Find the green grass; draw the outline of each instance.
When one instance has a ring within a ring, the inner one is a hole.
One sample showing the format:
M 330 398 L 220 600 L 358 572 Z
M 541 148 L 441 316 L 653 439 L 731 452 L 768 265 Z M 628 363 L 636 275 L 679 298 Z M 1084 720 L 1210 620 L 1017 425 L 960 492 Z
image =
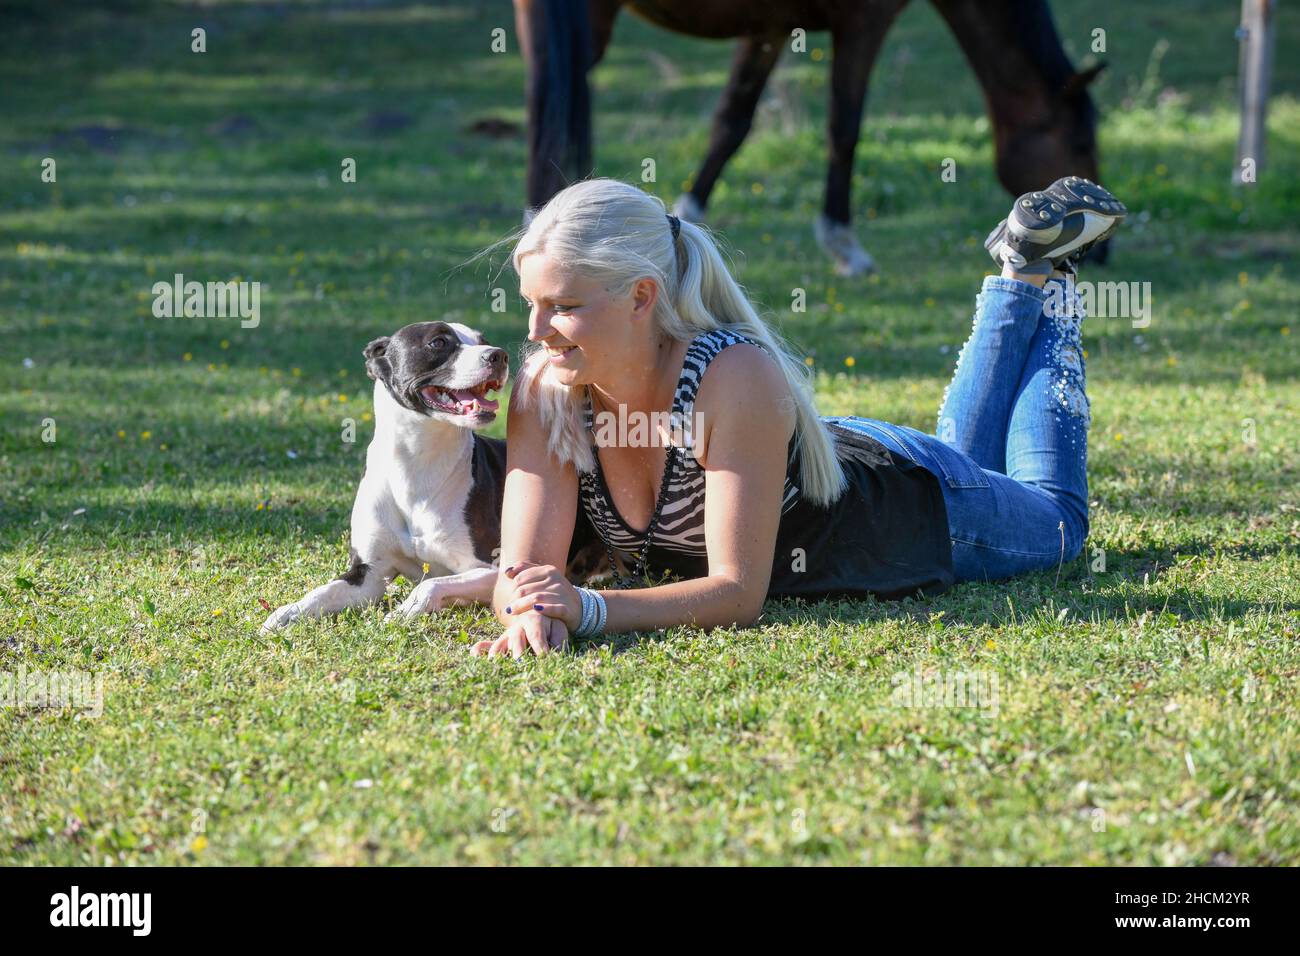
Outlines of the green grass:
M 1057 9 L 1058 26 L 1079 61 L 1095 26 L 1108 28 L 1110 68 L 1097 85 L 1105 181 L 1134 211 L 1099 279 L 1152 282 L 1154 318 L 1140 333 L 1122 319 L 1088 320 L 1093 531 L 1085 556 L 1056 571 L 903 603 L 770 603 L 757 629 L 619 636 L 567 655 L 520 662 L 470 659 L 467 645 L 500 632 L 486 611 L 459 610 L 410 626 L 383 625 L 381 608 L 260 638 L 261 599 L 278 606 L 345 567 L 347 518 L 370 432 L 362 345 L 408 322 L 443 316 L 473 322 L 501 343 L 520 341 L 524 315 L 509 274 L 456 266 L 516 225 L 523 192 L 523 138 L 488 139 L 465 130 L 477 118 L 523 119 L 520 60 L 487 53 L 492 27 L 513 28 L 507 4 L 126 4 L 110 15 L 74 5 L 8 7 L 0 34 L 0 483 L 0 672 L 88 670 L 103 679 L 104 715 L 0 706 L 0 861 L 7 863 L 946 863 L 1275 864 L 1300 862 L 1300 634 L 1300 387 L 1297 383 L 1300 111 L 1297 19 L 1280 17 L 1268 166 L 1253 191 L 1228 185 L 1235 138 L 1233 3 L 1132 4 L 1102 0 Z M 734 246 L 740 279 L 819 369 L 820 408 L 930 428 L 987 261 L 979 243 L 1009 203 L 990 173 L 991 146 L 977 85 L 932 8 L 917 2 L 902 15 L 877 65 L 859 156 L 854 209 L 882 274 L 864 281 L 835 280 L 811 238 L 821 193 L 826 64 L 787 57 L 774 98 L 716 194 L 710 220 Z M 729 46 L 667 35 L 626 16 L 596 80 L 598 173 L 631 179 L 654 156 L 658 194 L 671 201 L 701 157 Z M 263 282 L 262 322 L 152 318 L 150 286 L 173 275 Z M 969 675 L 997 683 L 997 709 L 901 706 L 899 688 L 917 672 L 927 681 Z M 406 129 L 374 134 L 365 118 L 395 108 L 411 115 Z M 120 129 L 112 150 L 85 141 L 88 126 Z M 189 53 L 189 30 L 208 28 L 208 54 Z M 494 284 L 509 290 L 510 312 L 488 310 Z M 358 159 L 358 183 L 338 182 L 342 157 Z M 57 184 L 39 181 L 44 156 L 58 160 Z M 792 288 L 807 289 L 809 311 L 789 312 Z M 943 158 L 958 159 L 958 183 L 940 182 Z M 347 417 L 359 423 L 356 444 L 339 440 Z

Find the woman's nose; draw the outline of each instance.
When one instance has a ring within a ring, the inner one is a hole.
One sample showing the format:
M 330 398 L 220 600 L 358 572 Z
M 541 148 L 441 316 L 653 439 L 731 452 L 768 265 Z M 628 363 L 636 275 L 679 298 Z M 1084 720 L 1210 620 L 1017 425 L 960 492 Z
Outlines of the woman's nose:
M 549 322 L 549 316 L 540 310 L 534 309 L 530 315 L 528 340 L 533 341 L 541 341 L 551 336 L 553 332 Z

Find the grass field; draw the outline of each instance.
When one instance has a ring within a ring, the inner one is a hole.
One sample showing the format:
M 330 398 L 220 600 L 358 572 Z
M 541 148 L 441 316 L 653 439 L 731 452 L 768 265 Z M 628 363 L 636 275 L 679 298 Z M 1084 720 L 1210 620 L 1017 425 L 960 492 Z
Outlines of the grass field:
M 1076 61 L 1086 62 L 1092 29 L 1107 28 L 1109 69 L 1097 84 L 1104 181 L 1133 211 L 1098 279 L 1151 282 L 1151 326 L 1104 318 L 1084 323 L 1092 401 L 1092 535 L 1084 556 L 1056 571 L 900 603 L 770 603 L 757 629 L 625 635 L 540 660 L 474 660 L 467 645 L 500 632 L 487 611 L 458 610 L 410 626 L 384 625 L 380 608 L 259 638 L 266 612 L 345 568 L 347 519 L 371 426 L 360 348 L 407 322 L 444 317 L 475 323 L 501 344 L 521 341 L 525 315 L 509 271 L 457 267 L 519 222 L 525 152 L 522 134 L 491 138 L 468 129 L 485 117 L 523 123 L 521 60 L 487 51 L 494 26 L 514 33 L 508 4 L 452 3 L 121 4 L 108 14 L 82 5 L 8 5 L 0 21 L 0 674 L 82 671 L 102 680 L 103 715 L 0 705 L 0 863 L 869 863 L 1294 864 L 1300 861 L 1300 287 L 1295 270 L 1300 243 L 1300 19 L 1280 17 L 1268 161 L 1256 188 L 1238 192 L 1228 182 L 1235 141 L 1236 2 L 1058 4 L 1057 23 Z M 787 56 L 754 133 L 716 192 L 710 220 L 734 248 L 738 277 L 816 366 L 824 414 L 861 414 L 930 429 L 988 261 L 979 243 L 1011 201 L 996 183 L 978 86 L 932 8 L 917 2 L 900 18 L 877 65 L 858 158 L 854 208 L 879 276 L 837 280 L 811 237 L 823 179 L 826 59 Z M 598 174 L 633 179 L 655 157 L 658 195 L 671 202 L 701 157 L 730 46 L 668 35 L 625 16 L 596 78 Z M 262 320 L 153 318 L 150 286 L 174 275 L 263 282 Z M 902 690 L 962 678 L 995 687 L 994 706 L 905 706 Z M 510 293 L 507 314 L 489 311 L 495 285 Z M 340 183 L 341 158 L 357 159 L 357 183 Z M 207 53 L 189 52 L 193 27 L 207 28 Z M 808 290 L 808 312 L 790 313 L 792 288 Z M 957 159 L 958 183 L 940 181 L 942 159 Z M 57 183 L 41 182 L 42 158 L 57 159 Z M 357 421 L 356 443 L 340 441 L 344 418 Z

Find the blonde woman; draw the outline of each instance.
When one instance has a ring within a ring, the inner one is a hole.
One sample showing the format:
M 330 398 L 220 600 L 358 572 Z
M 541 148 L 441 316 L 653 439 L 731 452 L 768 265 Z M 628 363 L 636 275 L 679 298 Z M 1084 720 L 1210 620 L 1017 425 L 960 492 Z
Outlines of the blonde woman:
M 940 411 L 939 437 L 873 419 L 818 417 L 807 370 L 756 312 L 705 229 L 667 214 L 661 201 L 634 186 L 607 179 L 583 180 L 560 193 L 533 219 L 512 253 L 529 315 L 527 352 L 510 401 L 500 564 L 492 605 L 506 631 L 471 648 L 474 654 L 543 654 L 577 637 L 674 626 L 752 626 L 769 596 L 902 596 L 940 593 L 955 581 L 992 579 L 1054 566 L 1077 555 L 1087 532 L 1086 443 L 1088 412 L 1077 312 L 1049 307 L 1081 252 L 1110 234 L 1126 214 L 1122 203 L 1088 180 L 1069 177 L 1021 198 L 985 243 L 1003 274 L 985 278 L 973 328 Z M 599 590 L 574 587 L 562 572 L 578 520 L 588 520 L 605 543 L 615 568 L 615 587 Z M 648 577 L 677 579 L 644 586 Z

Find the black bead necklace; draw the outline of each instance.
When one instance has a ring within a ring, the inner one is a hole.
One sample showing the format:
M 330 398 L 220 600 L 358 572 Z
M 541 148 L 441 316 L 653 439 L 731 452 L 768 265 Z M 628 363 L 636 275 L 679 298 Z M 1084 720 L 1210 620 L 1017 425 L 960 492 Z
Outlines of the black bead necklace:
M 658 498 L 648 526 L 645 532 L 638 556 L 629 578 L 620 574 L 613 549 L 607 540 L 605 546 L 616 589 L 627 589 L 637 587 L 637 582 L 643 580 L 649 550 L 660 519 L 663 507 L 666 502 L 671 479 L 674 473 L 677 448 L 669 442 L 665 458 L 665 466 Z M 609 502 L 610 508 L 614 507 L 612 497 Z M 600 468 L 598 456 L 595 465 Z

